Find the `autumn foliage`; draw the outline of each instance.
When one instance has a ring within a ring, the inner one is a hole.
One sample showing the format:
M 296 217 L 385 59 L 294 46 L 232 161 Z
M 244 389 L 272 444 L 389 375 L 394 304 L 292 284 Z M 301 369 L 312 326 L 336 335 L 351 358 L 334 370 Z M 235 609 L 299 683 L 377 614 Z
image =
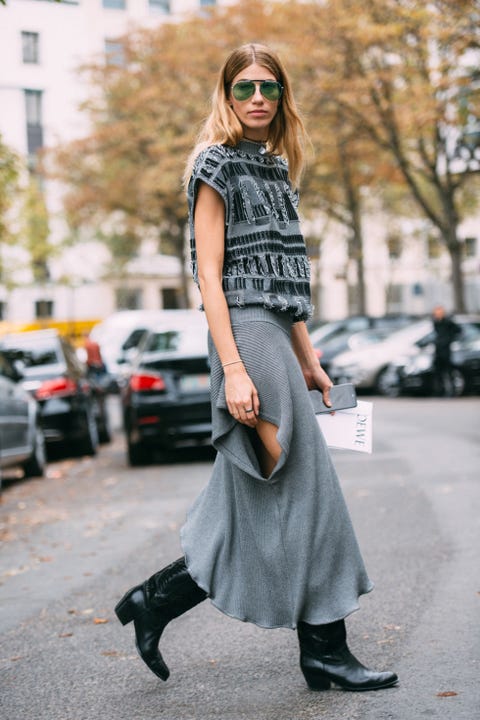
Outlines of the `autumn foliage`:
M 460 159 L 458 151 L 464 127 L 480 116 L 477 65 L 480 44 L 478 33 L 479 5 L 476 0 L 417 2 L 410 0 L 327 0 L 323 2 L 246 2 L 233 6 L 220 7 L 178 23 L 167 23 L 153 30 L 136 30 L 123 39 L 123 63 L 101 60 L 82 70 L 89 75 L 93 91 L 83 110 L 90 115 L 91 135 L 56 150 L 49 169 L 68 186 L 64 206 L 72 226 L 89 227 L 109 244 L 120 263 L 133 255 L 142 236 L 157 237 L 162 249 L 183 256 L 186 204 L 181 181 L 185 163 L 207 109 L 218 69 L 231 48 L 252 40 L 265 42 L 279 51 L 293 78 L 295 91 L 312 141 L 312 152 L 303 183 L 302 208 L 305 214 L 323 211 L 349 227 L 362 284 L 362 196 L 380 192 L 390 185 L 405 185 L 419 212 L 427 218 L 450 253 L 457 310 L 463 309 L 463 279 L 461 273 L 461 241 L 457 231 L 463 215 L 462 190 L 478 168 L 473 159 Z

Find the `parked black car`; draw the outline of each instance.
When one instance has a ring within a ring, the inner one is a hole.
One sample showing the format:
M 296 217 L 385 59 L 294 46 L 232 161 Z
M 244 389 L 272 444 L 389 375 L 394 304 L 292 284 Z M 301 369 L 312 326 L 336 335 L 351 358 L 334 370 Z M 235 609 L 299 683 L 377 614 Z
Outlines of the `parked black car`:
M 203 313 L 192 311 L 190 315 L 180 310 L 178 318 L 170 318 L 148 332 L 141 345 L 126 385 L 122 391 L 123 420 L 127 440 L 128 460 L 132 466 L 144 464 L 152 460 L 154 451 L 170 450 L 187 445 L 204 444 L 210 442 L 211 430 L 210 384 L 207 344 L 207 326 Z
M 480 393 L 480 328 L 477 334 L 454 343 L 452 350 L 452 386 L 450 390 L 450 395 L 475 394 Z M 398 388 L 398 394 L 411 395 L 431 396 L 435 393 L 433 365 L 433 349 L 426 349 L 412 357 L 405 363 L 394 366 Z
M 10 358 L 0 351 L 0 471 L 17 465 L 22 468 L 26 477 L 40 477 L 44 475 L 46 463 L 45 448 L 45 442 L 40 419 L 40 410 L 38 404 L 22 386 L 20 382 L 20 376 Z
M 96 455 L 99 440 L 108 441 L 110 437 L 104 390 L 94 386 L 87 378 L 85 366 L 79 361 L 72 345 L 54 330 L 41 330 L 7 335 L 0 339 L 0 346 L 11 355 L 16 357 L 16 363 L 22 374 L 22 386 L 33 395 L 40 405 L 42 425 L 48 449 L 60 444 L 73 454 Z

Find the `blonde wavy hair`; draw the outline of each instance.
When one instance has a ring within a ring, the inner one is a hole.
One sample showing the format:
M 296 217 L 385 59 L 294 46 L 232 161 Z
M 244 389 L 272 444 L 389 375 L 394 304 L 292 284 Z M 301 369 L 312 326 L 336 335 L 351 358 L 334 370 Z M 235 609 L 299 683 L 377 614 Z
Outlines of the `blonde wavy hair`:
M 305 147 L 307 140 L 306 130 L 299 115 L 288 76 L 284 67 L 278 56 L 269 48 L 261 44 L 252 43 L 243 45 L 231 52 L 220 71 L 212 99 L 212 109 L 200 132 L 195 146 L 188 159 L 184 176 L 185 185 L 188 184 L 196 157 L 205 148 L 214 144 L 224 144 L 235 147 L 243 137 L 243 127 L 230 105 L 229 98 L 232 81 L 242 70 L 255 63 L 270 71 L 283 86 L 283 93 L 279 103 L 277 112 L 270 126 L 267 144 L 268 152 L 286 157 L 289 169 L 289 177 L 293 187 L 297 188 L 305 163 Z

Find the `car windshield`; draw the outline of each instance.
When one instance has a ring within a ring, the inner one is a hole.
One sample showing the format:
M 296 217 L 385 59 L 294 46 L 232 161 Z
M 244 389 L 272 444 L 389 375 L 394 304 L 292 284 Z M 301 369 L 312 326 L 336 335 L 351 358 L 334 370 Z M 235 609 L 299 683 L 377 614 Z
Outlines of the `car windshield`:
M 352 335 L 349 340 L 349 347 L 356 350 L 372 344 L 378 343 L 385 339 L 391 333 L 385 329 L 382 330 L 378 329 L 371 329 Z
M 358 317 L 360 318 L 350 318 L 345 321 L 336 321 L 328 322 L 321 326 L 313 330 L 309 335 L 313 345 L 317 347 L 322 345 L 335 339 L 368 329 L 368 318 Z
M 59 346 L 55 341 L 48 340 L 48 341 L 36 339 L 27 343 L 24 337 L 19 339 L 8 339 L 5 346 L 12 350 L 17 350 L 21 353 L 21 357 L 26 373 L 30 369 L 51 365 L 59 364 L 62 362 L 62 358 Z
M 189 327 L 182 329 L 168 329 L 152 332 L 148 337 L 143 348 L 143 352 L 172 352 L 184 354 L 207 354 L 207 342 L 206 331 L 204 327 Z
M 388 341 L 404 343 L 413 343 L 428 333 L 432 331 L 432 323 L 430 319 L 424 319 L 411 324 L 403 328 L 396 330 L 383 339 L 384 341 Z

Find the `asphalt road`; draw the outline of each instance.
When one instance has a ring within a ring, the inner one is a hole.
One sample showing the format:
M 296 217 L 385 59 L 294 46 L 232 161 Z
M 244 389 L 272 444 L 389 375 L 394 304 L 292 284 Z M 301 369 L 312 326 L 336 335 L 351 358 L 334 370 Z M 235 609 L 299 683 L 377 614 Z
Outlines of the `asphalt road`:
M 0 717 L 10 720 L 308 720 L 343 718 L 350 720 L 475 720 L 480 717 L 480 404 L 478 398 L 443 400 L 374 400 L 375 438 L 373 456 L 334 451 L 334 457 L 369 572 L 376 583 L 375 591 L 361 600 L 362 609 L 347 621 L 351 649 L 368 665 L 397 671 L 401 681 L 397 688 L 371 693 L 349 693 L 336 689 L 321 693 L 309 692 L 299 671 L 296 634 L 288 630 L 263 630 L 224 616 L 206 602 L 167 626 L 161 646 L 172 673 L 166 684 L 149 672 L 135 654 L 131 625 L 123 629 L 114 616 L 113 606 L 127 588 L 180 555 L 178 534 L 185 512 L 210 475 L 211 456 L 184 452 L 176 462 L 133 470 L 126 467 L 122 437 L 118 437 L 95 458 L 52 462 L 46 479 L 10 482 L 4 488 L 0 512 Z

